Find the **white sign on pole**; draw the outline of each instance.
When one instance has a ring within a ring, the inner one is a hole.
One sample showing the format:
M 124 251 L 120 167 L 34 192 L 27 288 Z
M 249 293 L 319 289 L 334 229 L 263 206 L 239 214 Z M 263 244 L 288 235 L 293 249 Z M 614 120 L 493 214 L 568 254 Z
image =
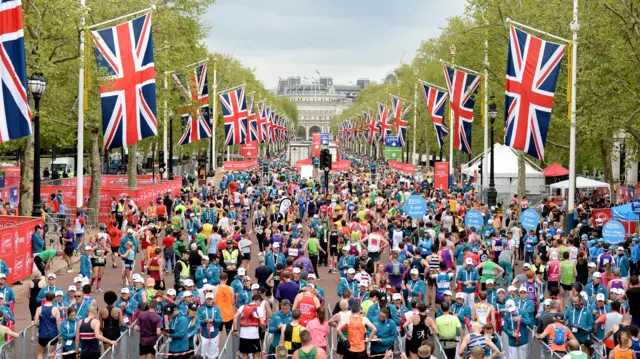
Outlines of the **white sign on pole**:
M 313 176 L 313 165 L 302 165 L 301 168 L 301 178 L 304 179 L 311 179 Z

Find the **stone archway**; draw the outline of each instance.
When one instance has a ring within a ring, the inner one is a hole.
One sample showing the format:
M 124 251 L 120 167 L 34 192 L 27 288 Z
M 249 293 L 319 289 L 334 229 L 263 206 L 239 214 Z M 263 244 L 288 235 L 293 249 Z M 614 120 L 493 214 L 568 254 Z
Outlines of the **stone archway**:
M 316 125 L 309 127 L 308 139 L 312 139 L 312 135 L 315 133 L 321 133 L 321 130 L 319 126 L 314 126 Z
M 306 134 L 307 132 L 304 126 L 298 126 L 297 130 L 296 131 L 296 137 L 297 137 L 302 140 L 306 140 Z

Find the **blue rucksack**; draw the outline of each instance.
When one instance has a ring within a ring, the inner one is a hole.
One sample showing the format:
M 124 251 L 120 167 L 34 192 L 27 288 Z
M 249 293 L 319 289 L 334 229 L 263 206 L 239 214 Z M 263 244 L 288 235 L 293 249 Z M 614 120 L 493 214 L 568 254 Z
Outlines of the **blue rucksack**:
M 566 327 L 564 326 L 557 327 L 554 323 L 553 328 L 554 326 L 554 333 L 555 337 L 554 340 L 554 344 L 559 345 L 564 345 L 565 343 L 565 335 Z

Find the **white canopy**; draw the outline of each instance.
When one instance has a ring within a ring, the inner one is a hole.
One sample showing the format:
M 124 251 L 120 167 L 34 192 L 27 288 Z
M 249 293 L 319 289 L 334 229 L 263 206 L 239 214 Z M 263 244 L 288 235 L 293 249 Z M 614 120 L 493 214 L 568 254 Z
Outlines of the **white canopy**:
M 608 183 L 595 180 L 584 177 L 577 176 L 576 181 L 576 188 L 581 189 L 605 188 L 610 189 L 610 185 Z M 569 188 L 569 179 L 564 181 L 558 182 L 550 185 L 550 189 L 553 193 L 556 189 L 560 189 L 565 190 Z
M 495 152 L 494 169 L 494 177 L 518 177 L 518 157 L 512 148 L 498 143 L 493 146 Z M 480 173 L 479 167 L 481 160 L 481 156 L 478 156 L 462 167 L 462 173 L 471 177 L 476 173 Z M 534 163 L 525 158 L 525 169 L 527 178 L 543 177 L 542 170 Z M 483 161 L 484 171 L 489 171 L 490 161 L 490 149 L 488 149 Z

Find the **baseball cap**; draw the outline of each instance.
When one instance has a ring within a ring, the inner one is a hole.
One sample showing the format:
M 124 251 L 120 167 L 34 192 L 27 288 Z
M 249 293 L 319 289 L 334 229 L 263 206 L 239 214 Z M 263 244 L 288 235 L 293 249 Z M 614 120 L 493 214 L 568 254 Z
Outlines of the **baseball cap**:
M 183 293 L 183 297 L 193 296 L 193 293 L 189 290 L 188 290 Z
M 355 274 L 355 270 L 354 268 L 350 268 L 347 270 L 347 274 Z
M 246 272 L 245 268 L 239 268 L 237 272 L 238 275 L 240 275 L 244 276 L 246 273 Z
M 49 273 L 47 276 L 47 278 L 56 278 L 56 274 L 52 273 Z M 77 281 L 82 281 L 82 279 L 81 277 L 80 280 Z
M 552 300 L 548 298 L 544 300 L 544 305 L 550 305 L 552 301 Z
M 168 314 L 172 314 L 173 312 L 177 310 L 177 307 L 175 303 L 170 303 L 166 305 L 164 309 L 164 312 Z
M 523 269 L 530 269 L 531 267 L 532 266 L 528 263 L 524 263 L 523 265 Z
M 465 264 L 468 265 L 473 265 L 473 261 L 472 258 L 468 258 L 465 260 Z
M 205 295 L 205 299 L 214 299 L 214 297 L 213 293 L 208 293 Z
M 64 292 L 60 290 L 56 291 L 55 292 L 55 296 L 64 296 Z
M 144 283 L 144 279 L 143 278 L 139 276 L 140 277 L 137 277 L 133 278 L 133 282 L 136 283 Z
M 129 228 L 127 231 L 128 234 L 133 234 L 134 233 L 133 229 Z
M 624 251 L 624 248 L 622 246 L 618 246 L 617 251 Z
M 202 289 L 204 290 L 202 291 L 212 291 L 215 287 L 212 285 L 208 283 L 206 284 L 204 284 Z
M 414 268 L 410 270 L 410 274 L 413 275 L 413 274 L 418 275 L 419 273 L 418 269 Z
M 190 246 L 191 249 L 194 250 L 198 248 L 197 244 L 196 243 L 192 243 Z
M 399 293 L 394 293 L 392 296 L 392 300 L 402 300 L 402 295 Z
M 450 290 L 446 290 L 443 292 L 443 296 L 447 295 L 452 296 L 452 292 Z
M 2 278 L 6 279 L 6 274 L 2 273 L 0 273 L 0 278 Z
M 91 246 L 87 245 L 87 247 L 86 245 L 84 249 L 87 251 L 89 251 L 93 248 Z
M 456 299 L 460 298 L 464 299 L 464 294 L 460 292 L 456 293 L 455 297 Z
M 175 296 L 176 294 L 176 290 L 172 288 L 171 288 L 167 290 L 167 295 L 170 295 Z
M 280 248 L 280 244 L 281 243 L 277 242 L 273 244 L 273 248 Z
M 315 274 L 311 273 L 307 275 L 307 280 L 310 279 L 316 279 L 316 278 Z
M 351 249 L 347 246 L 343 246 L 342 249 L 342 251 L 348 251 Z
M 508 287 L 508 291 L 510 292 L 515 291 L 518 289 L 514 286 L 512 285 Z
M 487 279 L 486 284 L 486 285 L 490 284 L 494 284 L 494 280 L 492 279 Z
M 562 313 L 558 312 L 554 314 L 554 319 L 563 320 L 564 320 L 564 313 Z
M 256 290 L 260 288 L 260 285 L 258 284 L 252 284 L 251 289 L 252 290 Z
M 512 312 L 516 311 L 516 309 L 517 309 L 514 301 L 510 299 L 506 301 L 506 305 L 505 306 L 507 310 L 507 311 Z
M 300 268 L 296 267 L 294 268 L 293 269 L 293 273 L 295 274 L 299 274 L 301 272 Z
M 601 278 L 601 273 L 599 272 L 594 272 L 593 274 L 593 278 Z
M 243 279 L 243 281 L 247 281 L 251 282 L 251 277 L 249 276 L 244 276 Z
M 596 301 L 605 301 L 605 295 L 602 293 L 598 293 L 596 296 Z
M 550 259 L 553 260 L 557 260 L 558 258 L 558 253 L 556 252 L 552 252 L 550 255 Z
M 128 294 L 130 293 L 129 288 L 128 288 L 124 287 L 126 288 L 122 288 L 120 292 L 123 294 Z
M 68 287 L 68 291 L 77 291 L 77 289 L 75 285 L 72 285 Z
M 73 280 L 74 283 L 81 282 L 83 281 L 82 277 L 78 276 L 77 278 L 76 276 Z
M 368 282 L 366 281 L 360 281 L 359 283 L 359 287 L 360 286 L 368 287 Z
M 519 292 L 527 292 L 527 288 L 523 285 L 521 287 L 520 285 Z
M 588 265 L 588 267 L 595 268 L 596 266 L 597 265 L 593 262 L 590 262 Z
M 498 293 L 503 292 L 504 293 L 505 292 L 504 288 L 498 288 L 496 292 Z

